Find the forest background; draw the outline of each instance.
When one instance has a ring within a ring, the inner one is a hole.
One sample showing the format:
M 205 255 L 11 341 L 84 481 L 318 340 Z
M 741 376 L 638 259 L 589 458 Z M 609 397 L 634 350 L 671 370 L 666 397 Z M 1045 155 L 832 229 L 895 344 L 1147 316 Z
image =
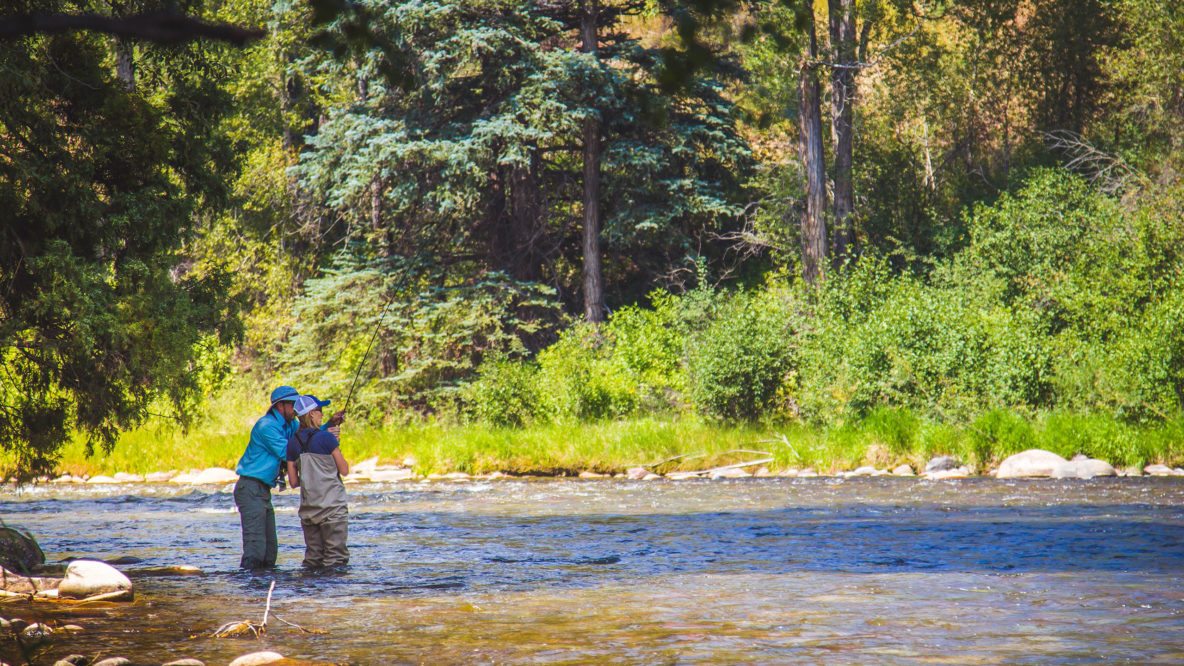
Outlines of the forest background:
M 414 458 L 420 471 L 608 472 L 684 454 L 703 454 L 688 465 L 722 464 L 739 448 L 771 451 L 775 467 L 915 463 L 946 452 L 982 467 L 1030 446 L 1131 464 L 1184 460 L 1184 6 L 1164 0 L 843 0 L 757 2 L 641 0 L 180 0 L 18 0 L 0 17 L 0 445 L 8 474 L 137 471 L 234 464 L 273 384 L 289 383 L 343 405 L 356 378 L 342 442 L 348 457 Z M 133 17 L 163 10 L 264 31 L 249 44 L 113 30 L 31 29 L 27 16 L 88 14 L 127 27 Z

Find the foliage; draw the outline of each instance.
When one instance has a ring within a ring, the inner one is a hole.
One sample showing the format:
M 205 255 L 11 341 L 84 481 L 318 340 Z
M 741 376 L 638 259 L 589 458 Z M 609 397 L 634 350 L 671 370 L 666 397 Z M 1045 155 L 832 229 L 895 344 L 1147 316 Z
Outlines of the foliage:
M 216 206 L 224 193 L 218 172 L 232 166 L 216 127 L 226 98 L 208 76 L 216 66 L 217 52 L 198 45 L 142 48 L 138 81 L 133 90 L 107 65 L 115 55 L 107 38 L 81 34 L 27 37 L 0 43 L 0 206 L 5 211 L 0 226 L 0 348 L 0 447 L 14 453 L 13 470 L 23 478 L 51 470 L 59 448 L 77 429 L 90 447 L 111 448 L 121 431 L 141 424 L 153 402 L 164 397 L 184 420 L 199 397 L 200 383 L 193 371 L 195 347 L 212 336 L 227 344 L 239 333 L 232 305 L 224 298 L 229 280 L 226 272 L 189 273 L 178 254 L 190 235 L 188 221 L 197 209 Z M 31 8 L 56 9 L 59 2 L 39 2 Z
M 705 330 L 691 339 L 687 361 L 692 385 L 691 394 L 697 407 L 707 415 L 732 420 L 756 419 L 774 410 L 779 391 L 794 368 L 795 339 L 789 302 L 777 291 L 766 293 L 738 295 L 729 302 Z

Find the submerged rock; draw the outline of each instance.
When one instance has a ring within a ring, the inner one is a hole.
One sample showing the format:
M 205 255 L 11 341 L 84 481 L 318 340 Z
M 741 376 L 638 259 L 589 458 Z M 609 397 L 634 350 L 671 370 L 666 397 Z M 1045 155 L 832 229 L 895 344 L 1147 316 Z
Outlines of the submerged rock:
M 1057 466 L 1052 471 L 1051 478 L 1075 478 L 1088 479 L 1096 477 L 1110 477 L 1117 476 L 1117 471 L 1108 463 L 1101 460 L 1076 457 L 1070 461 Z
M 285 659 L 282 655 L 278 653 L 269 651 L 262 651 L 240 656 L 229 663 L 229 666 L 260 666 L 266 664 L 270 664 Z
M 1000 479 L 1010 478 L 1049 477 L 1057 466 L 1069 463 L 1062 457 L 1049 451 L 1038 449 L 1032 449 L 1011 456 L 1004 460 L 995 476 Z
M 65 578 L 58 587 L 60 598 L 84 599 L 98 595 L 111 594 L 110 600 L 132 600 L 134 596 L 133 588 L 129 579 L 116 569 L 105 563 L 92 560 L 74 560 L 67 568 Z

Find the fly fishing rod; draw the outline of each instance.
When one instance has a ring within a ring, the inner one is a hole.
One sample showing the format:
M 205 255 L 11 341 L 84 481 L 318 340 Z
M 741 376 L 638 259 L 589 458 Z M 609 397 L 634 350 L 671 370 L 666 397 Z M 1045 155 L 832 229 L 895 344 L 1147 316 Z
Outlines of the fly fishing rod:
M 387 310 L 395 298 L 393 295 L 388 299 L 381 312 L 368 345 L 358 365 L 343 407 L 342 412 L 346 412 L 351 401 L 356 384 L 370 352 L 376 340 L 381 329 L 381 325 Z

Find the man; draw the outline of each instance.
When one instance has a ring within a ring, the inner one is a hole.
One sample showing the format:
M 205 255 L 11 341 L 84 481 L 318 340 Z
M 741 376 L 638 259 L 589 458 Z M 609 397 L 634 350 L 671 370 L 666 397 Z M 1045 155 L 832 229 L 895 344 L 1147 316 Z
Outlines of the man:
M 288 439 L 298 430 L 294 404 L 300 393 L 290 386 L 280 386 L 271 393 L 271 407 L 253 426 L 248 444 L 236 468 L 239 477 L 234 489 L 234 499 L 240 515 L 243 544 L 243 552 L 239 567 L 246 569 L 272 568 L 277 564 L 278 544 L 271 490 L 277 483 L 285 461 Z M 344 412 L 337 412 L 322 428 L 340 425 L 343 420 Z

